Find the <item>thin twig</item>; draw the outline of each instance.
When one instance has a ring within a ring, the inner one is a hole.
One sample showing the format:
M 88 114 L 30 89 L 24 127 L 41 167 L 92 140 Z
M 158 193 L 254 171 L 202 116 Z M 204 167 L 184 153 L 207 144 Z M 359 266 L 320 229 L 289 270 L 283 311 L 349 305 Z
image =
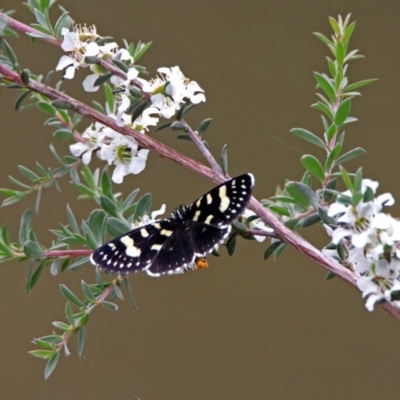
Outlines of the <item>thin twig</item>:
M 215 173 L 222 177 L 224 176 L 223 170 L 222 169 L 211 153 L 205 145 L 197 131 L 194 131 L 186 122 L 187 132 L 194 143 L 205 158 Z

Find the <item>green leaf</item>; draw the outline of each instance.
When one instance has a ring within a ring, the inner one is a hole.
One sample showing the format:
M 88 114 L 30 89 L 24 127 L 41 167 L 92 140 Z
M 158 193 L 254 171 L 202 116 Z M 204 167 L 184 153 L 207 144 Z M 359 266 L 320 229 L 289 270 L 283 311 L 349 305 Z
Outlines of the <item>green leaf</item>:
M 106 100 L 106 109 L 111 110 L 115 109 L 114 108 L 114 95 L 113 90 L 109 84 L 105 84 L 104 87 L 105 96 Z M 113 111 L 108 111 L 111 112 Z
M 82 266 L 83 265 L 89 262 L 89 256 L 85 256 L 87 257 L 77 257 L 75 258 L 75 262 L 69 266 L 69 270 L 73 270 L 74 271 L 80 269 Z
M 94 303 L 95 301 L 96 303 L 96 299 L 89 285 L 83 280 L 81 282 L 82 289 L 84 293 L 87 300 Z
M 69 16 L 67 11 L 65 11 L 61 6 L 60 8 L 63 12 L 56 22 L 54 26 L 54 30 L 56 37 L 60 38 L 62 37 L 61 32 L 62 32 L 62 28 L 69 28 L 73 23 L 73 19 Z
M 334 116 L 330 108 L 321 102 L 318 102 L 314 104 L 313 103 L 311 107 L 317 110 L 322 112 L 332 121 L 334 121 Z
M 87 246 L 93 250 L 97 248 L 101 242 L 97 243 L 96 239 L 93 233 L 90 228 L 86 222 L 83 222 L 82 225 L 82 229 L 85 234 L 85 239 Z
M 361 192 L 362 186 L 362 181 L 363 177 L 362 168 L 360 167 L 357 171 L 355 175 L 353 183 L 354 187 L 354 190 L 358 192 Z M 371 201 L 373 199 L 372 197 Z
M 126 233 L 131 230 L 132 230 L 132 226 L 131 226 L 127 223 L 125 223 L 113 217 L 109 217 L 107 221 L 107 231 L 111 236 L 116 237 L 121 236 L 121 235 Z
M 50 104 L 47 102 L 41 101 L 37 103 L 37 106 L 40 111 L 47 113 L 54 116 L 56 115 L 56 111 L 55 107 L 51 104 Z
M 199 126 L 198 132 L 200 136 L 203 136 L 208 128 L 212 120 L 212 118 L 207 118 L 202 121 Z
M 53 259 L 55 260 L 51 263 L 50 270 L 51 275 L 56 276 L 60 270 L 61 265 L 62 263 L 62 259 L 60 258 L 56 258 L 58 259 Z
M 26 241 L 28 241 L 30 234 L 31 230 L 31 226 L 32 216 L 31 210 L 26 210 L 23 214 L 21 218 L 19 234 L 19 244 L 24 245 Z
M 319 86 L 325 93 L 329 98 L 331 100 L 335 100 L 336 95 L 334 87 L 329 78 L 323 74 L 318 73 L 314 71 L 314 76 Z
M 68 203 L 67 206 L 67 217 L 70 225 L 73 231 L 74 232 L 79 234 L 80 232 L 78 224 L 74 215 Z
M 322 221 L 324 223 L 328 225 L 334 225 L 336 224 L 336 220 L 332 217 L 328 216 L 327 209 L 326 209 L 322 207 L 318 207 L 317 212 L 318 210 L 318 214 Z
M 337 126 L 341 126 L 346 120 L 350 112 L 351 106 L 351 98 L 348 98 L 342 102 L 339 106 L 335 116 L 335 123 Z
M 356 26 L 356 22 L 354 21 L 351 23 L 350 23 L 348 27 L 347 27 L 343 36 L 343 42 L 346 43 L 348 42 L 352 35 Z
M 328 17 L 329 21 L 334 32 L 338 35 L 340 34 L 340 28 L 336 20 L 332 17 Z
M 339 41 L 336 45 L 336 59 L 340 67 L 341 66 L 342 66 L 344 61 L 345 53 L 345 49 L 342 43 L 340 42 Z
M 333 45 L 333 43 L 324 35 L 320 33 L 316 32 L 312 33 L 325 44 L 328 45 Z
M 59 354 L 58 352 L 55 354 L 49 359 L 45 369 L 44 376 L 46 381 L 49 378 L 54 371 L 57 365 L 59 358 Z
M 110 80 L 110 78 L 114 75 L 110 73 L 105 73 L 107 74 L 100 75 L 95 81 L 93 85 L 96 87 L 101 85 Z
M 353 191 L 353 185 L 351 181 L 350 177 L 346 170 L 342 167 L 340 167 L 342 178 L 348 190 Z
M 81 327 L 79 330 L 78 335 L 78 351 L 79 359 L 82 360 L 85 345 L 86 335 L 86 329 L 85 327 Z
M 73 314 L 71 303 L 68 301 L 66 305 L 66 307 L 65 311 L 68 322 L 70 326 L 75 327 L 75 320 Z
M 7 55 L 13 67 L 17 67 L 16 66 L 18 63 L 17 58 L 14 52 L 11 47 L 5 39 L 3 42 L 3 43 L 5 47 Z
M 111 199 L 113 198 L 112 189 L 112 184 L 110 176 L 107 170 L 107 168 L 105 168 L 102 173 L 101 178 L 101 186 L 103 194 L 107 197 Z
M 118 60 L 114 59 L 112 61 L 114 65 L 115 65 L 121 70 L 126 73 L 128 72 L 129 68 L 122 62 Z M 112 74 L 109 75 L 112 76 Z M 140 95 L 139 97 L 141 97 Z
M 83 302 L 66 286 L 62 284 L 60 284 L 60 289 L 62 293 L 65 297 L 79 308 L 84 306 Z
M 37 268 L 31 276 L 27 283 L 27 292 L 29 293 L 34 287 L 37 283 L 44 269 L 45 263 L 46 262 L 41 262 Z
M 37 21 L 40 25 L 40 26 L 44 28 L 50 33 L 52 30 L 51 24 L 50 23 L 48 19 L 48 16 L 41 12 L 37 9 L 35 7 L 34 12 Z
M 162 130 L 171 126 L 172 123 L 170 122 L 163 124 L 156 127 L 155 132 L 161 131 Z
M 35 181 L 40 178 L 39 177 L 39 176 L 32 171 L 22 165 L 18 165 L 18 169 L 19 169 L 21 173 L 29 179 L 33 181 Z
M 55 344 L 49 341 L 43 340 L 41 339 L 43 338 L 39 338 L 37 339 L 33 339 L 35 340 L 31 341 L 39 347 L 43 349 L 51 350 L 53 351 L 55 350 L 54 345 Z
M 337 127 L 335 123 L 332 123 L 329 127 L 329 128 L 326 133 L 327 135 L 327 141 L 329 141 L 330 142 L 336 133 L 337 131 Z
M 74 137 L 72 132 L 66 129 L 59 129 L 54 132 L 53 133 L 54 138 L 58 140 L 72 140 Z
M 184 118 L 188 112 L 196 106 L 196 104 L 189 103 L 185 103 L 178 112 L 176 116 L 177 120 L 180 120 Z
M 102 210 L 93 210 L 90 215 L 88 221 L 88 225 L 96 241 L 97 245 L 95 248 L 101 245 L 103 237 L 104 237 L 105 233 L 106 223 L 107 217 L 106 213 Z
M 320 216 L 316 213 L 314 213 L 305 218 L 300 222 L 300 226 L 303 228 L 305 228 L 317 224 L 315 223 L 319 223 L 321 220 Z
M 325 178 L 324 170 L 321 164 L 317 158 L 311 155 L 303 155 L 301 159 L 302 164 L 306 169 L 308 171 L 318 179 L 322 182 L 324 182 Z
M 129 90 L 129 93 L 134 97 L 138 99 L 141 99 L 143 95 L 141 90 L 137 87 L 135 86 L 131 86 Z
M 138 307 L 133 295 L 133 294 L 129 281 L 129 279 L 127 278 L 123 280 L 125 286 L 128 294 L 129 295 L 130 303 L 137 309 Z
M 14 109 L 17 111 L 21 106 L 26 97 L 30 95 L 32 93 L 28 90 L 22 94 L 20 95 L 15 103 Z
M 145 44 L 140 44 L 140 46 L 138 45 L 135 52 L 134 57 L 135 62 L 137 62 L 147 51 L 152 44 L 152 42 L 149 42 Z
M 265 250 L 264 255 L 264 260 L 267 260 L 275 251 L 282 243 L 283 242 L 277 241 L 273 243 Z
M 325 279 L 327 281 L 332 279 L 336 277 L 336 274 L 332 273 L 334 272 L 329 271 L 326 276 Z
M 291 181 L 286 184 L 285 187 L 288 192 L 296 201 L 300 205 L 307 209 L 310 204 L 315 208 L 313 209 L 317 209 L 319 205 L 318 199 L 314 191 L 308 186 L 300 182 L 295 182 Z
M 329 202 L 332 198 L 333 194 L 332 190 L 335 190 L 336 186 L 337 180 L 338 179 L 334 178 L 330 180 L 322 191 L 323 191 L 323 198 L 325 202 Z
M 48 359 L 52 357 L 56 351 L 55 350 L 51 350 L 37 349 L 39 350 L 34 350 L 27 352 L 30 354 L 34 356 L 35 357 L 43 359 Z
M 233 255 L 235 251 L 236 245 L 237 232 L 234 232 L 229 238 L 227 241 L 226 245 L 228 254 L 231 256 Z
M 344 88 L 344 92 L 350 92 L 364 86 L 374 82 L 378 80 L 379 79 L 374 78 L 372 79 L 368 79 L 357 82 L 347 86 L 348 87 Z
M 338 158 L 335 162 L 334 166 L 340 165 L 349 160 L 362 155 L 366 153 L 366 152 L 363 148 L 359 147 L 356 148 L 351 150 Z
M 131 206 L 136 197 L 139 192 L 139 189 L 135 189 L 127 196 L 123 204 L 123 208 L 125 212 L 127 208 Z
M 63 110 L 72 110 L 76 111 L 76 109 L 75 105 L 71 102 L 67 100 L 61 99 L 56 99 L 51 102 L 52 107 L 53 106 L 54 113 L 52 114 L 56 114 L 55 113 L 54 107 L 60 111 Z M 50 110 L 50 108 L 47 109 Z
M 293 135 L 309 142 L 316 145 L 321 148 L 326 149 L 325 143 L 317 136 L 309 131 L 305 129 L 299 128 L 294 128 L 289 131 L 293 134 Z
M 101 304 L 104 308 L 112 311 L 116 311 L 118 310 L 118 306 L 114 303 L 106 301 L 102 301 Z
M 188 127 L 187 124 L 180 121 L 176 121 L 171 124 L 171 128 L 173 131 L 177 131 L 182 130 L 186 132 L 187 132 Z
M 35 259 L 39 259 L 43 257 L 44 255 L 44 251 L 39 244 L 35 241 L 31 240 L 27 240 L 23 246 L 24 252 L 28 258 Z
M 274 204 L 273 205 L 269 205 L 268 207 L 271 211 L 280 216 L 284 216 L 289 217 L 291 216 L 291 214 L 288 210 L 288 209 L 280 205 Z
M 346 261 L 348 256 L 347 251 L 343 243 L 341 242 L 339 242 L 337 246 L 337 252 L 341 261 Z
M 341 143 L 337 143 L 333 150 L 329 152 L 329 154 L 325 163 L 325 171 L 328 172 L 330 171 L 332 166 L 334 162 L 337 158 L 342 148 L 342 144 Z
M 227 145 L 225 144 L 222 149 L 221 154 L 221 165 L 223 173 L 227 176 L 228 176 L 228 160 Z
M 103 196 L 100 196 L 100 203 L 105 212 L 110 215 L 116 217 L 119 215 L 118 211 L 117 206 L 114 201 L 105 196 L 101 195 Z
M 151 205 L 152 201 L 152 197 L 150 193 L 147 193 L 141 197 L 136 206 L 136 207 L 133 220 L 137 221 L 142 217 L 149 212 Z
M 150 103 L 148 100 L 143 100 L 142 102 L 141 100 L 138 104 L 134 109 L 132 113 L 131 119 L 132 123 L 139 117 L 140 117 L 145 109 L 148 108 L 148 107 Z
M 39 188 L 37 191 L 35 205 L 35 210 L 36 214 L 39 214 L 39 208 L 41 199 L 42 189 L 43 188 Z
M 177 139 L 190 141 L 192 140 L 190 136 L 186 134 L 179 134 L 178 136 L 177 134 Z

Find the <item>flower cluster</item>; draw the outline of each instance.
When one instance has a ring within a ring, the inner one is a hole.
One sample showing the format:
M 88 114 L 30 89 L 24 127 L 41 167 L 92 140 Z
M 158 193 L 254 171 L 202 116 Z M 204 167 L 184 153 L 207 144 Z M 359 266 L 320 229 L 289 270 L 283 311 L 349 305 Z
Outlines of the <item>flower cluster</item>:
M 87 56 L 105 60 L 109 59 L 124 63 L 127 67 L 126 78 L 114 75 L 110 78 L 116 98 L 114 110 L 108 110 L 108 116 L 116 120 L 117 126 L 127 126 L 143 134 L 147 131 L 149 126 L 157 126 L 160 117 L 169 119 L 175 116 L 182 106 L 187 103 L 198 104 L 205 101 L 204 91 L 197 83 L 186 78 L 178 66 L 158 69 L 159 76 L 148 81 L 138 77 L 139 72 L 134 65 L 134 58 L 128 50 L 119 48 L 116 42 L 102 44 L 102 38 L 96 33 L 96 27 L 76 26 L 72 32 L 65 28 L 62 30 L 63 38 L 62 49 L 70 54 L 61 57 L 55 70 L 64 70 L 64 78 L 72 79 L 79 67 L 89 67 L 93 73 L 87 76 L 83 82 L 84 89 L 89 92 L 95 92 L 99 87 L 96 82 L 100 75 L 109 72 L 95 63 L 87 64 Z M 140 148 L 136 140 L 132 137 L 122 135 L 111 129 L 97 123 L 91 125 L 83 134 L 77 143 L 70 146 L 71 153 L 75 156 L 82 157 L 83 163 L 88 164 L 94 151 L 99 157 L 110 165 L 116 165 L 112 178 L 115 183 L 121 183 L 125 174 L 139 174 L 145 167 L 149 150 Z M 144 109 L 136 119 L 132 120 L 132 107 L 142 100 L 145 104 Z
M 379 183 L 365 178 L 361 185 L 361 193 L 353 193 L 349 190 L 340 194 L 336 202 L 330 205 L 328 215 L 335 218 L 337 222 L 336 230 L 326 225 L 326 230 L 332 238 L 332 244 L 335 245 L 335 250 L 324 249 L 323 253 L 339 258 L 338 246 L 343 246 L 347 254 L 346 260 L 356 274 L 358 287 L 363 293 L 363 297 L 367 297 L 366 308 L 371 312 L 377 302 L 395 300 L 400 290 L 400 221 L 382 212 L 383 206 L 389 206 L 394 204 L 394 200 L 390 192 L 375 197 L 375 193 Z

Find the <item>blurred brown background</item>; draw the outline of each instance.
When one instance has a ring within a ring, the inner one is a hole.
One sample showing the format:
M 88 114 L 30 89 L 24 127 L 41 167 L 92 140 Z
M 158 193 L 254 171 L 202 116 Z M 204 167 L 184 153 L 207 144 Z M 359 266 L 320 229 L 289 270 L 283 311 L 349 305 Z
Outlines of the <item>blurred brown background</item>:
M 176 399 L 392 399 L 398 395 L 400 325 L 379 309 L 368 314 L 358 291 L 338 280 L 325 282 L 325 270 L 291 249 L 276 261 L 263 262 L 265 245 L 240 241 L 235 257 L 212 258 L 210 270 L 152 280 L 144 274 L 134 275 L 131 281 L 139 307 L 137 311 L 126 302 L 120 302 L 120 311 L 113 313 L 100 309 L 95 311 L 88 325 L 85 358 L 79 362 L 75 340 L 71 341 L 71 358 L 62 357 L 55 372 L 48 382 L 43 381 L 44 362 L 27 355 L 32 338 L 51 333 L 53 320 L 63 320 L 65 300 L 58 289 L 63 282 L 80 294 L 80 280 L 94 281 L 93 269 L 89 264 L 77 273 L 67 272 L 53 278 L 47 270 L 33 293 L 26 297 L 24 290 L 26 264 L 1 265 L 0 282 L 2 327 L 0 331 L 1 369 L 0 398 L 68 399 L 73 398 L 165 400 Z M 140 1 L 116 0 L 108 2 L 70 0 L 60 2 L 78 23 L 96 24 L 99 34 L 129 41 L 153 41 L 154 45 L 140 63 L 147 66 L 153 76 L 157 67 L 179 65 L 185 74 L 206 90 L 207 103 L 197 108 L 190 120 L 195 127 L 202 118 L 213 117 L 207 140 L 217 157 L 224 143 L 229 146 L 231 176 L 249 171 L 256 175 L 255 195 L 259 198 L 270 197 L 285 178 L 300 179 L 302 172 L 299 159 L 304 151 L 323 156 L 287 132 L 293 127 L 303 127 L 321 133 L 320 115 L 309 107 L 316 99 L 312 71 L 326 71 L 327 48 L 311 34 L 316 31 L 331 35 L 327 17 L 351 12 L 358 23 L 351 47 L 360 49 L 367 58 L 350 65 L 350 80 L 378 77 L 377 83 L 362 89 L 363 97 L 354 101 L 352 114 L 361 121 L 347 127 L 346 149 L 361 145 L 369 152 L 348 167 L 354 170 L 362 163 L 365 176 L 381 181 L 380 193 L 389 191 L 399 199 L 398 166 L 400 91 L 399 65 L 400 3 L 395 1 L 209 1 Z M 46 116 L 32 110 L 19 114 L 12 109 L 17 92 L 0 90 L 2 135 L 0 187 L 12 187 L 7 178 L 10 174 L 20 179 L 17 163 L 33 168 L 36 159 L 46 166 L 56 165 L 47 148 L 52 139 L 50 128 L 42 127 Z M 147 169 L 139 176 L 126 178 L 120 190 L 126 193 L 136 187 L 153 193 L 155 210 L 164 202 L 171 209 L 178 204 L 188 203 L 214 185 L 168 161 L 151 154 Z M 66 221 L 65 204 L 69 203 L 80 219 L 87 216 L 93 204 L 78 201 L 65 180 L 62 193 L 52 189 L 44 192 L 40 214 L 33 219 L 42 244 L 53 240 L 49 230 Z M 26 37 L 11 41 L 23 67 L 44 75 L 56 66 L 61 50 L 43 43 L 32 45 Z M 0 211 L 0 225 L 7 224 L 16 236 L 20 213 L 34 204 L 34 197 Z M 196 159 L 202 160 L 190 143 L 176 140 L 174 133 L 164 131 L 150 134 Z M 85 70 L 72 82 L 65 82 L 63 90 L 84 100 L 92 99 L 80 89 Z M 27 24 L 34 19 L 16 0 L 2 0 L 0 7 L 18 9 L 17 17 Z M 320 247 L 329 240 L 321 229 L 304 233 Z M 56 143 L 61 155 L 68 152 L 67 143 Z M 390 210 L 393 215 L 400 215 L 397 205 Z

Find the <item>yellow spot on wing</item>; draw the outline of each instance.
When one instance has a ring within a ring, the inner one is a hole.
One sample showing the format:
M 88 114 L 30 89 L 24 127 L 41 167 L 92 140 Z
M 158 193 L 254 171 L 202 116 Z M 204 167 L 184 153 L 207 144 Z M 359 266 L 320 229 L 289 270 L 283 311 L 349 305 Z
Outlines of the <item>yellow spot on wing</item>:
M 225 186 L 221 186 L 219 190 L 219 195 L 221 203 L 220 204 L 219 209 L 221 212 L 225 212 L 228 208 L 230 203 L 230 201 L 226 194 L 226 186 L 224 185 Z
M 201 213 L 201 212 L 199 209 L 197 212 L 196 210 L 194 217 L 193 216 L 193 221 L 197 221 Z
M 128 236 L 127 236 L 120 238 L 121 243 L 123 243 L 126 247 L 125 254 L 131 257 L 139 257 L 141 253 L 141 249 L 135 246 L 134 245 L 134 240 Z

